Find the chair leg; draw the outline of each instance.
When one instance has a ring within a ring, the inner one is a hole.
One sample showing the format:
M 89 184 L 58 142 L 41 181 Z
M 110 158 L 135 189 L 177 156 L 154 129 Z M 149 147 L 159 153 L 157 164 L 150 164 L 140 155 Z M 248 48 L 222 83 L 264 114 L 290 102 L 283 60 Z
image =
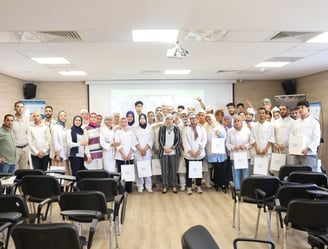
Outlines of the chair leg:
M 13 226 L 14 225 L 12 225 L 8 227 L 5 241 L 5 247 L 3 248 L 8 249 L 9 242 L 11 233 Z
M 255 238 L 257 238 L 259 224 L 260 218 L 261 208 L 258 208 L 258 212 L 256 225 Z
M 109 249 L 112 249 L 112 229 L 113 231 L 112 227 L 113 228 L 112 224 L 112 220 L 110 216 L 109 218 Z
M 267 212 L 267 220 L 268 232 L 269 240 L 272 241 L 272 237 L 271 224 L 271 213 L 268 209 Z
M 282 247 L 283 249 L 287 249 L 287 230 L 286 225 L 283 225 L 283 242 Z
M 237 206 L 238 204 L 237 210 L 238 222 L 237 226 L 238 224 L 238 237 L 240 237 L 240 203 L 237 199 Z
M 277 238 L 280 238 L 280 223 L 279 216 L 278 212 L 276 212 L 276 216 L 277 230 Z
M 119 248 L 118 240 L 119 232 L 119 222 L 118 224 L 119 220 L 117 219 L 115 219 L 114 224 L 114 228 L 115 232 L 114 230 L 115 236 L 114 234 L 115 238 L 115 243 L 116 247 L 114 248 Z
M 235 219 L 236 207 L 236 203 L 234 200 L 233 209 L 233 220 L 232 227 L 235 228 Z

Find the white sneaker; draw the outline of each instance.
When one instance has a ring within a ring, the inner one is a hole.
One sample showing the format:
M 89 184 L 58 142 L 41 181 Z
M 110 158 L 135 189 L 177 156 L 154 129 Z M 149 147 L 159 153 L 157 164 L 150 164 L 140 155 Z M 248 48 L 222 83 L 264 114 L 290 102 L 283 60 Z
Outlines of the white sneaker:
M 152 193 L 154 191 L 151 189 L 147 189 L 147 192 Z
M 180 189 L 180 191 L 185 191 L 185 186 L 181 186 Z
M 189 186 L 187 189 L 187 193 L 188 195 L 192 195 L 192 190 Z
M 143 189 L 142 188 L 138 188 L 138 193 L 142 193 L 143 191 Z
M 197 192 L 198 194 L 202 194 L 203 192 L 200 186 L 197 187 Z

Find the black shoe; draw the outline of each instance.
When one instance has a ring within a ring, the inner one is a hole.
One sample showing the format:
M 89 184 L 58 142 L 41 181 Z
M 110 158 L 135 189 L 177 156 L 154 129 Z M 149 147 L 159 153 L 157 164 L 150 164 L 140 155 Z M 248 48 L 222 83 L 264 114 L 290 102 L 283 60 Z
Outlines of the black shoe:
M 227 193 L 227 189 L 225 185 L 223 185 L 222 188 L 222 192 L 226 194 Z

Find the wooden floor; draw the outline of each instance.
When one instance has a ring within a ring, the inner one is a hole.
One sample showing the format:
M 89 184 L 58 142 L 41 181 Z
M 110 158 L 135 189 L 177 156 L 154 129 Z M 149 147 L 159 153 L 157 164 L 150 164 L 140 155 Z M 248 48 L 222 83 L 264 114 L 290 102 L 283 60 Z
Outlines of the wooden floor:
M 229 192 L 226 194 L 210 189 L 203 188 L 204 194 L 194 194 L 190 196 L 183 192 L 176 194 L 169 192 L 163 195 L 161 192 L 147 193 L 148 192 L 140 193 L 134 192 L 128 195 L 128 203 L 125 222 L 122 228 L 122 232 L 119 238 L 119 248 L 124 249 L 181 249 L 181 236 L 189 227 L 199 224 L 203 225 L 208 229 L 215 239 L 221 249 L 225 249 L 232 248 L 232 240 L 238 236 L 237 232 L 237 228 L 232 228 L 233 201 Z M 244 204 L 241 205 L 241 237 L 254 237 L 257 211 L 256 206 Z M 108 235 L 108 223 L 98 223 L 97 230 L 94 240 L 93 249 L 100 249 L 109 248 Z M 288 248 L 295 249 L 312 248 L 306 243 L 307 237 L 305 233 L 294 230 L 288 232 Z M 277 226 L 274 212 L 271 224 L 273 235 L 273 239 L 277 249 L 282 247 L 282 233 L 279 240 L 277 237 Z M 263 239 L 268 239 L 266 220 L 266 216 L 262 212 L 258 238 Z M 55 204 L 53 220 L 60 220 L 58 208 Z M 14 248 L 12 240 L 9 248 Z M 263 247 L 246 247 L 249 248 L 265 248 Z

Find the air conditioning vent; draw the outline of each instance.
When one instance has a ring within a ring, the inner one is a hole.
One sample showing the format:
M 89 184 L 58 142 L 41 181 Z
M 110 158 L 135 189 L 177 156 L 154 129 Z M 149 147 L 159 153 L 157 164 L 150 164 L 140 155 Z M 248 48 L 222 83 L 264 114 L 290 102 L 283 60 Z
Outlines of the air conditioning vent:
M 44 42 L 51 41 L 53 42 L 56 41 L 60 42 L 65 41 L 83 41 L 82 37 L 80 35 L 77 31 L 40 31 L 35 34 Z
M 323 32 L 308 32 L 290 31 L 282 31 L 277 33 L 268 40 L 273 41 L 280 41 L 289 42 L 287 41 L 293 42 L 297 41 L 300 42 L 304 42 L 316 36 Z

